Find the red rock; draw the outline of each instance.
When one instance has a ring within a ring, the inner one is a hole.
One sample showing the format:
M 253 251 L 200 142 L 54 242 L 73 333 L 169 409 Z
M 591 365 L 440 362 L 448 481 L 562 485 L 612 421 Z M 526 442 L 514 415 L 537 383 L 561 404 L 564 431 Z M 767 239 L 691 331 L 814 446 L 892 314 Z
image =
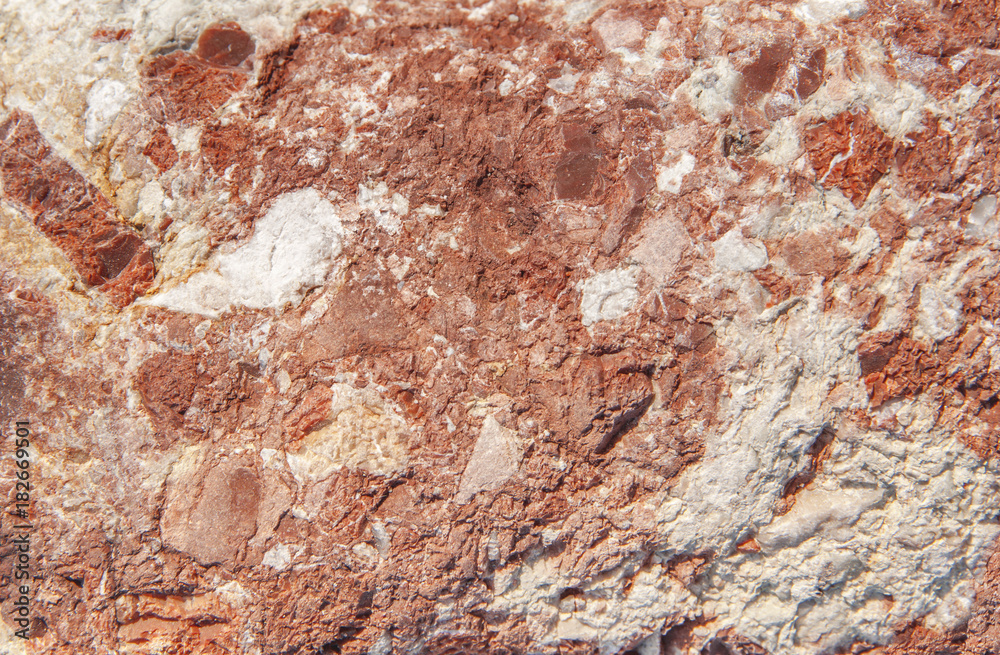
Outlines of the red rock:
M 747 102 L 754 102 L 762 96 L 770 91 L 779 77 L 783 74 L 789 63 L 793 51 L 790 45 L 780 40 L 772 44 L 762 47 L 757 58 L 741 71 L 742 81 L 739 93 L 741 99 Z
M 212 66 L 200 58 L 186 52 L 175 52 L 155 58 L 143 72 L 146 91 L 146 99 L 152 115 L 166 122 L 185 124 L 206 118 L 226 103 L 233 94 L 243 87 L 247 80 L 247 74 L 239 70 Z
M 100 27 L 94 31 L 92 38 L 97 41 L 101 42 L 122 41 L 126 41 L 130 39 L 133 33 L 132 30 L 124 28 L 116 29 L 109 27 Z
M 215 318 L 143 305 L 118 314 L 102 333 L 28 284 L 0 286 L 0 408 L 45 418 L 39 444 L 60 468 L 38 505 L 44 552 L 38 647 L 54 652 L 340 652 L 605 652 L 762 653 L 770 628 L 742 637 L 731 625 L 753 630 L 763 601 L 797 616 L 780 634 L 791 635 L 854 583 L 792 566 L 824 593 L 768 594 L 786 575 L 754 581 L 746 570 L 776 561 L 760 531 L 824 484 L 835 486 L 849 451 L 910 439 L 899 405 L 928 407 L 936 439 L 954 434 L 969 446 L 963 474 L 1000 453 L 998 383 L 989 355 L 998 298 L 988 237 L 968 245 L 956 216 L 976 197 L 995 192 L 996 102 L 992 88 L 988 1 L 922 10 L 869 0 L 869 15 L 812 26 L 795 17 L 800 4 L 712 8 L 698 2 L 612 6 L 568 19 L 561 5 L 484 4 L 473 13 L 449 3 L 386 3 L 364 17 L 338 7 L 306 13 L 284 42 L 255 41 L 232 22 L 206 28 L 194 49 L 151 58 L 141 73 L 144 93 L 110 150 L 88 155 L 126 170 L 122 193 L 138 182 L 157 181 L 175 208 L 147 231 L 168 240 L 207 229 L 210 254 L 163 282 L 181 286 L 270 229 L 264 219 L 284 195 L 307 189 L 333 206 L 346 236 L 329 279 L 303 283 L 301 303 L 231 307 Z M 79 247 L 53 230 L 43 233 L 89 267 L 95 284 L 122 277 L 148 247 L 113 218 L 110 204 L 61 160 L 31 169 L 40 135 L 0 149 L 5 198 L 29 213 L 102 223 L 102 237 Z M 915 80 L 945 108 L 967 82 L 984 94 L 954 126 L 929 121 L 895 145 L 865 109 L 844 112 L 802 133 L 807 159 L 782 164 L 762 151 L 777 129 L 815 120 L 815 91 L 879 79 Z M 923 342 L 915 317 L 920 284 L 936 284 L 981 244 L 959 297 L 962 311 L 953 335 Z M 989 567 L 970 624 L 947 634 L 901 627 L 895 653 L 956 644 L 979 655 L 994 633 Z M 384 475 L 338 463 L 355 438 L 381 449 L 398 419 L 404 459 Z M 750 273 L 713 263 L 711 243 L 734 230 L 759 244 L 771 263 Z M 588 280 L 616 269 L 635 287 L 602 289 L 623 314 L 582 325 L 581 296 Z M 683 156 L 696 162 L 677 194 L 657 187 L 657 174 Z M 814 183 L 841 190 L 860 210 L 823 215 Z M 576 639 L 554 632 L 570 610 L 608 628 Z M 328 431 L 333 389 L 378 400 L 351 405 L 342 425 Z M 895 495 L 843 534 L 863 540 L 886 506 L 924 509 Z M 671 532 L 674 522 L 717 524 L 711 553 L 696 538 Z M 742 601 L 740 615 L 710 616 L 701 594 Z M 965 537 L 994 520 L 988 509 L 948 525 Z M 725 59 L 743 75 L 738 89 L 705 68 Z M 548 86 L 568 69 L 581 76 L 572 93 Z M 681 602 L 648 603 L 649 583 Z M 737 106 L 715 121 L 705 98 Z M 49 200 L 52 188 L 95 209 Z M 886 194 L 867 200 L 894 164 Z M 904 59 L 928 55 L 918 76 Z M 18 335 L 47 334 L 43 350 Z M 969 502 L 935 507 L 950 518 Z M 897 628 L 874 618 L 885 642 Z M 3 133 L 21 134 L 16 114 Z M 185 136 L 180 154 L 169 135 Z
M 802 100 L 804 100 L 813 94 L 822 84 L 826 61 L 826 48 L 820 47 L 813 51 L 805 65 L 799 68 L 797 72 L 797 76 L 796 95 Z
M 229 67 L 237 67 L 255 52 L 255 45 L 253 39 L 234 22 L 214 24 L 206 28 L 199 38 L 194 55 L 214 66 Z
M 199 387 L 204 385 L 203 372 L 199 370 L 199 362 L 197 356 L 176 352 L 155 354 L 144 362 L 137 377 L 137 387 L 146 408 L 163 427 L 177 427 L 183 424 L 185 414 L 190 407 L 196 391 Z
M 155 132 L 143 151 L 161 173 L 171 168 L 178 162 L 179 158 L 176 150 L 166 130 L 161 125 Z
M 161 527 L 164 540 L 168 545 L 191 555 L 204 565 L 232 562 L 256 530 L 261 502 L 261 486 L 256 472 L 235 462 L 227 460 L 199 470 L 190 476 L 176 479 L 169 493 L 172 497 L 162 518 Z
M 849 254 L 839 243 L 835 236 L 827 232 L 818 234 L 814 232 L 806 232 L 789 239 L 782 245 L 781 250 L 782 257 L 795 274 L 818 274 L 829 278 L 841 271 L 849 259 Z
M 16 110 L 0 127 L 0 168 L 5 194 L 23 210 L 40 230 L 64 252 L 88 285 L 99 286 L 111 302 L 120 307 L 127 305 L 149 288 L 154 274 L 153 258 L 150 249 L 139 236 L 115 218 L 113 207 L 101 193 L 55 153 L 38 130 L 31 117 Z
M 824 123 L 809 130 L 806 135 L 806 144 L 818 181 L 826 188 L 839 187 L 855 206 L 863 205 L 871 190 L 889 169 L 893 146 L 892 141 L 884 134 L 871 117 L 867 110 L 845 111 Z

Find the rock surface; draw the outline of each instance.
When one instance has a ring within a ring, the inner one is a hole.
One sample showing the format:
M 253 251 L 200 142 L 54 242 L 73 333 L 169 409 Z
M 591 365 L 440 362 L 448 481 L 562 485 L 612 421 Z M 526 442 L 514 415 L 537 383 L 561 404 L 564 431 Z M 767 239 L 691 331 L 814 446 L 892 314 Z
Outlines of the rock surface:
M 31 639 L 14 636 L 14 518 L 0 519 L 0 653 L 398 653 L 633 653 L 650 654 L 996 653 L 1000 642 L 998 480 L 1000 363 L 1000 164 L 1000 7 L 995 0 L 811 0 L 759 3 L 730 0 L 391 1 L 237 0 L 67 3 L 7 0 L 0 8 L 0 399 L 6 440 L 15 420 L 31 421 L 33 438 Z M 14 497 L 13 447 L 5 447 L 2 488 Z

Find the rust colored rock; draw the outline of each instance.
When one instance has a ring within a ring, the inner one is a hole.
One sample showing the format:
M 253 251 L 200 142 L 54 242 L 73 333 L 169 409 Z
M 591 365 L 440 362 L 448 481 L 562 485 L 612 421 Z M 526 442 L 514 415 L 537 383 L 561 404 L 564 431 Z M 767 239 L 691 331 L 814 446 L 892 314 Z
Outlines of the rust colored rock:
M 995 48 L 1000 41 L 1000 7 L 996 0 L 971 0 L 959 3 L 942 4 L 942 8 L 950 17 L 953 25 L 959 26 L 967 31 L 970 40 L 979 45 L 989 48 Z
M 128 41 L 131 37 L 133 33 L 131 29 L 121 28 L 117 29 L 110 27 L 100 27 L 93 32 L 92 37 L 95 41 L 101 42 Z
M 112 206 L 101 192 L 55 153 L 38 130 L 32 117 L 16 110 L 0 127 L 0 172 L 6 197 L 17 204 L 43 233 L 57 245 L 74 265 L 86 284 L 99 287 L 116 306 L 123 307 L 150 288 L 154 272 L 151 250 L 137 234 L 117 220 Z
M 214 66 L 227 67 L 237 67 L 255 52 L 255 44 L 252 38 L 235 22 L 227 22 L 212 25 L 206 28 L 198 39 L 195 56 Z
M 231 650 L 237 646 L 238 637 L 230 623 L 236 610 L 222 594 L 206 593 L 191 595 L 166 595 L 144 594 L 123 596 L 115 600 L 115 619 L 118 626 L 117 636 L 133 653 L 156 653 L 161 649 L 168 649 L 174 652 L 210 653 Z
M 199 361 L 197 356 L 175 352 L 159 353 L 146 360 L 140 368 L 136 383 L 137 389 L 147 410 L 164 427 L 177 427 L 183 424 L 185 414 L 190 407 L 196 390 L 204 384 L 203 372 L 199 370 Z
M 742 78 L 739 93 L 740 98 L 745 102 L 754 102 L 771 90 L 777 80 L 784 72 L 789 64 L 793 51 L 790 45 L 782 41 L 778 41 L 761 48 L 757 58 L 741 71 Z
M 146 99 L 152 114 L 166 122 L 188 124 L 208 117 L 228 101 L 231 96 L 244 86 L 247 80 L 247 74 L 241 70 L 213 66 L 196 56 L 186 52 L 179 51 L 158 57 L 151 61 L 143 72 Z
M 856 207 L 863 205 L 873 187 L 888 172 L 894 143 L 882 131 L 866 109 L 843 111 L 828 121 L 808 130 L 806 134 L 806 145 L 818 182 L 827 188 L 838 187 L 849 198 Z
M 255 472 L 234 462 L 217 462 L 188 476 L 176 476 L 169 491 L 161 526 L 164 541 L 170 546 L 189 554 L 204 565 L 232 562 L 256 530 L 261 500 L 261 485 Z
M 213 172 L 221 176 L 232 166 L 236 167 L 236 179 L 241 181 L 246 179 L 247 175 L 242 173 L 252 170 L 247 159 L 247 155 L 252 143 L 252 138 L 247 126 L 241 122 L 233 122 L 226 125 L 221 125 L 213 123 L 205 127 L 201 139 L 202 152 Z
M 308 13 L 298 24 L 297 29 L 300 33 L 318 32 L 324 34 L 336 34 L 344 30 L 350 24 L 352 16 L 350 11 L 344 8 L 318 9 Z
M 565 151 L 556 170 L 556 193 L 559 198 L 571 200 L 581 200 L 589 197 L 599 179 L 598 173 L 603 155 L 586 127 L 581 125 L 565 125 L 563 129 L 565 144 Z
M 906 336 L 896 335 L 892 337 L 879 336 L 860 347 L 859 353 L 863 370 L 872 370 L 864 376 L 872 405 L 876 407 L 891 399 L 902 397 L 917 393 L 938 379 L 941 374 L 939 359 L 922 344 Z
M 805 64 L 797 70 L 797 76 L 796 95 L 802 100 L 804 100 L 813 94 L 822 84 L 825 69 L 827 53 L 825 48 L 819 47 L 813 51 Z
M 620 358 L 587 356 L 567 363 L 560 371 L 561 376 L 531 385 L 546 411 L 550 424 L 559 426 L 558 437 L 574 450 L 586 456 L 603 454 L 610 450 L 621 436 L 649 407 L 653 399 L 652 386 L 648 376 Z
M 16 352 L 21 320 L 14 303 L 5 299 L 0 302 L 0 410 L 9 416 L 18 414 L 22 404 L 25 385 L 24 377 L 19 366 L 21 359 Z
M 324 385 L 317 385 L 304 396 L 301 402 L 289 415 L 286 419 L 286 424 L 289 435 L 293 442 L 307 434 L 318 424 L 330 415 L 330 403 L 332 396 L 330 388 Z
M 161 173 L 173 167 L 179 160 L 178 154 L 166 130 L 161 126 L 159 126 L 144 149 L 143 152 L 153 163 Z
M 819 234 L 812 232 L 806 232 L 789 239 L 782 245 L 780 253 L 795 274 L 817 274 L 830 277 L 840 272 L 845 264 L 849 259 L 849 254 L 838 242 L 834 235 L 826 232 Z
M 897 335 L 890 333 L 881 333 L 873 336 L 859 347 L 858 352 L 862 375 L 867 376 L 883 370 L 898 352 L 900 346 Z
M 921 131 L 909 134 L 906 137 L 908 145 L 899 149 L 895 156 L 895 163 L 900 175 L 909 181 L 921 195 L 933 191 L 946 192 L 953 188 L 955 175 L 953 171 L 955 163 L 951 158 L 952 149 L 949 134 L 936 119 L 929 117 Z
M 679 655 L 837 652 L 863 633 L 893 653 L 995 641 L 990 553 L 995 536 L 1000 379 L 996 363 L 1000 298 L 995 202 L 1000 103 L 989 44 L 993 0 L 929 7 L 879 1 L 785 3 L 647 2 L 458 3 L 436 0 L 318 9 L 297 0 L 272 15 L 214 25 L 227 4 L 214 0 L 186 5 L 175 28 L 136 22 L 127 44 L 84 34 L 86 71 L 124 53 L 155 52 L 167 29 L 180 42 L 202 29 L 197 43 L 108 75 L 145 96 L 120 110 L 99 150 L 72 152 L 144 225 L 143 239 L 115 221 L 110 205 L 15 113 L 0 153 L 4 200 L 28 213 L 41 234 L 12 214 L 0 214 L 0 312 L 0 410 L 30 417 L 45 464 L 33 510 L 37 529 L 34 648 L 51 653 L 428 653 L 669 653 Z M 151 249 L 163 262 L 155 294 L 123 311 L 83 302 L 49 269 L 47 238 L 72 254 L 75 241 L 46 224 L 68 216 L 79 223 L 109 220 L 78 257 L 97 285 L 122 280 Z M 101 96 L 68 104 L 44 80 L 4 73 L 3 99 L 54 98 L 39 124 L 61 126 L 59 148 L 72 149 L 78 124 L 101 116 Z M 16 29 L 5 38 L 5 61 L 33 56 Z M 11 567 L 10 523 L 1 522 L 0 564 Z M 933 622 L 953 614 L 966 622 L 944 629 Z M 841 111 L 858 97 L 871 108 Z M 40 261 L 18 261 L 21 246 Z

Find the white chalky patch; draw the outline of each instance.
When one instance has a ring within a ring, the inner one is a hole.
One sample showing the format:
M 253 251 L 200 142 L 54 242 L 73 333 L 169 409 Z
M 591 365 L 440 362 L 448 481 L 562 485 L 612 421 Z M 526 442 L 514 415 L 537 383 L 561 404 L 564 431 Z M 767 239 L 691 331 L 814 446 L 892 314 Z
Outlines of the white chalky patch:
M 517 472 L 523 453 L 522 446 L 516 433 L 500 425 L 492 415 L 484 420 L 479 437 L 474 447 L 473 453 L 463 473 L 456 498 L 457 503 L 466 503 L 479 491 L 497 489 Z
M 254 234 L 246 243 L 234 250 L 211 257 L 203 270 L 195 273 L 185 282 L 151 297 L 145 304 L 214 317 L 235 306 L 279 309 L 287 303 L 298 303 L 309 289 L 323 284 L 336 265 L 336 258 L 341 252 L 345 231 L 336 208 L 314 189 L 303 189 L 282 195 L 256 224 Z
M 582 75 L 580 72 L 575 72 L 572 68 L 567 65 L 563 69 L 560 76 L 551 80 L 547 83 L 547 87 L 561 94 L 569 94 L 574 91 L 578 82 Z
M 967 221 L 966 232 L 971 236 L 988 238 L 996 235 L 997 229 L 997 223 L 996 219 L 998 203 L 996 195 L 986 195 L 974 202 Z
M 706 63 L 692 71 L 690 77 L 681 84 L 674 93 L 675 99 L 685 98 L 710 122 L 716 122 L 732 111 L 735 92 L 741 80 L 741 76 L 726 57 L 715 56 L 708 59 Z
M 262 559 L 262 564 L 280 571 L 286 570 L 290 566 L 292 561 L 300 549 L 299 547 L 293 547 L 282 543 L 278 543 L 269 549 L 264 555 Z
M 593 29 L 606 50 L 627 49 L 636 49 L 640 47 L 645 36 L 645 31 L 639 21 L 635 18 L 624 16 L 616 10 L 612 10 L 605 13 L 593 23 Z
M 625 316 L 632 308 L 638 298 L 637 279 L 639 268 L 633 266 L 625 268 L 621 267 L 597 274 L 580 283 L 582 323 L 588 327 L 599 321 L 612 320 Z
M 724 270 L 745 271 L 753 271 L 764 267 L 769 263 L 766 248 L 762 245 L 745 239 L 738 228 L 734 228 L 724 235 L 713 244 L 715 252 L 715 263 L 717 267 Z
M 921 286 L 916 333 L 920 336 L 926 336 L 936 341 L 944 339 L 952 335 L 962 324 L 962 304 L 958 297 L 945 291 L 933 284 L 928 283 Z
M 125 84 L 119 81 L 102 79 L 95 82 L 88 93 L 87 100 L 87 109 L 85 115 L 85 138 L 89 145 L 96 146 L 100 141 L 105 131 L 114 121 L 123 107 L 131 101 L 132 96 Z
M 797 17 L 806 22 L 815 24 L 826 23 L 842 18 L 858 19 L 866 13 L 867 7 L 864 0 L 806 0 L 797 6 L 794 13 Z
M 383 182 L 373 185 L 359 185 L 357 199 L 359 209 L 366 212 L 370 212 L 379 226 L 391 234 L 397 234 L 402 226 L 402 219 L 409 211 L 409 201 L 399 193 L 391 193 L 387 185 Z
M 674 194 L 679 193 L 685 176 L 693 171 L 695 166 L 696 161 L 695 157 L 688 152 L 684 151 L 676 162 L 669 166 L 660 166 L 658 172 L 656 180 L 658 189 L 662 192 Z

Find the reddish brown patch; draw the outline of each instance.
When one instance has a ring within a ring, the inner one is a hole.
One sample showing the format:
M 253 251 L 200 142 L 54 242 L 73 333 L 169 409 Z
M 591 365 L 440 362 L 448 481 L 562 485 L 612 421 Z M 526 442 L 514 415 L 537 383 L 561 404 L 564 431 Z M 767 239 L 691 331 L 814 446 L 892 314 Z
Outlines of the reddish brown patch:
M 955 34 L 949 34 L 948 26 L 944 16 L 938 7 L 930 6 L 919 7 L 915 5 L 895 3 L 890 0 L 874 0 L 872 6 L 874 15 L 866 18 L 873 21 L 877 20 L 877 16 L 892 16 L 892 21 L 886 21 L 878 27 L 880 31 L 906 49 L 924 55 L 938 57 L 953 53 L 956 49 L 954 42 Z
M 538 385 L 538 394 L 544 398 L 550 414 L 549 425 L 564 426 L 571 446 L 589 453 L 602 454 L 610 449 L 619 435 L 645 412 L 654 398 L 649 378 L 635 368 L 635 364 L 624 358 L 606 357 L 585 357 L 564 369 L 569 379 Z M 570 388 L 577 388 L 576 393 L 568 393 Z
M 233 178 L 244 183 L 254 168 L 247 158 L 252 154 L 253 135 L 248 126 L 242 121 L 234 121 L 226 125 L 214 122 L 205 126 L 202 133 L 201 142 L 201 153 L 214 173 L 221 176 L 232 166 L 236 167 L 235 172 L 239 174 Z
M 866 109 L 859 111 L 845 111 L 826 122 L 806 131 L 806 146 L 818 179 L 826 189 L 837 187 L 847 195 L 856 207 L 860 207 L 866 200 L 871 190 L 888 170 L 893 147 L 892 140 L 881 131 Z
M 332 394 L 330 387 L 321 384 L 314 387 L 306 393 L 298 404 L 289 414 L 285 420 L 286 429 L 291 439 L 295 441 L 312 431 L 316 426 L 330 415 Z
M 224 23 L 217 23 L 206 28 L 199 38 L 194 55 L 213 66 L 228 67 L 235 67 L 240 65 L 254 53 L 255 47 L 253 39 L 234 21 Z
M 769 292 L 771 296 L 768 301 L 768 306 L 778 305 L 791 297 L 793 289 L 793 285 L 785 278 L 775 272 L 772 266 L 754 271 L 753 275 L 761 285 Z
M 178 162 L 178 154 L 165 128 L 159 126 L 155 131 L 149 142 L 142 152 L 148 157 L 161 173 L 173 167 Z
M 921 131 L 908 134 L 906 138 L 907 145 L 898 149 L 895 158 L 896 165 L 900 176 L 910 184 L 921 196 L 932 191 L 947 191 L 953 186 L 953 149 L 950 134 L 940 124 L 938 119 L 928 116 L 926 124 Z
M 192 610 L 190 606 L 191 596 L 182 595 L 138 594 L 124 596 L 117 601 L 115 613 L 117 638 L 141 652 L 153 638 L 175 653 L 219 653 L 234 650 L 237 646 L 232 623 L 233 617 L 231 608 L 223 602 L 213 599 Z
M 286 84 L 291 73 L 289 64 L 300 44 L 300 36 L 281 47 L 266 53 L 261 58 L 261 62 L 256 84 L 260 104 L 266 106 L 271 102 L 273 96 Z
M 967 319 L 960 333 L 929 346 L 898 333 L 878 333 L 863 340 L 858 349 L 859 360 L 872 407 L 877 407 L 892 399 L 912 396 L 919 393 L 929 393 L 942 406 L 947 402 L 952 408 L 946 418 L 950 428 L 956 428 L 955 421 L 961 418 L 964 425 L 978 418 L 990 427 L 984 432 L 962 431 L 961 436 L 970 448 L 985 459 L 993 457 L 1000 451 L 1000 435 L 995 426 L 1000 424 L 1000 411 L 996 410 L 1000 388 L 1000 376 L 991 371 L 988 342 L 976 323 L 979 318 L 988 318 L 993 309 L 991 303 L 981 315 L 981 288 L 975 287 L 963 295 Z M 986 290 L 985 294 L 990 295 L 996 290 Z
M 199 370 L 199 361 L 197 356 L 175 352 L 157 353 L 148 359 L 140 366 L 136 380 L 136 387 L 148 412 L 165 428 L 181 426 L 184 421 L 184 416 L 190 407 L 197 388 L 204 384 L 203 374 Z
M 849 254 L 839 243 L 835 235 L 825 231 L 820 233 L 812 232 L 805 232 L 786 239 L 780 249 L 781 254 L 785 261 L 795 274 L 817 274 L 829 278 L 842 271 L 844 265 L 849 259 Z
M 873 0 L 869 4 L 870 10 L 863 21 L 870 24 L 869 29 L 884 38 L 890 38 L 904 49 L 927 56 L 938 58 L 949 57 L 969 47 L 996 47 L 998 40 L 998 31 L 1000 8 L 995 0 L 943 0 L 924 6 L 893 2 L 889 0 Z
M 993 277 L 982 284 L 971 284 L 962 297 L 964 311 L 968 317 L 979 316 L 993 322 L 1000 321 L 1000 281 Z
M 791 46 L 782 40 L 778 42 L 762 47 L 756 60 L 741 71 L 742 79 L 739 94 L 741 101 L 750 103 L 755 102 L 771 90 L 777 80 L 785 72 L 793 52 Z
M 39 229 L 63 251 L 87 284 L 100 287 L 112 302 L 121 307 L 130 303 L 150 287 L 154 271 L 152 254 L 148 246 L 130 229 L 115 220 L 113 207 L 100 192 L 52 150 L 38 130 L 31 116 L 17 110 L 0 127 L 0 166 L 6 197 L 19 205 Z
M 25 382 L 21 367 L 21 357 L 15 355 L 20 337 L 20 315 L 14 303 L 5 299 L 0 299 L 0 411 L 6 416 L 12 417 L 17 416 L 23 402 L 23 395 L 25 387 Z
M 397 399 L 403 407 L 408 417 L 414 419 L 418 419 L 423 417 L 425 413 L 421 407 L 417 398 L 411 390 L 406 389 L 398 392 Z
M 805 64 L 798 69 L 797 76 L 796 94 L 800 100 L 804 100 L 813 94 L 822 84 L 826 61 L 826 50 L 821 46 L 814 50 Z
M 216 67 L 187 52 L 175 52 L 155 58 L 143 71 L 148 106 L 152 114 L 170 122 L 191 123 L 208 117 L 229 100 L 232 95 L 244 86 L 247 80 L 247 74 L 237 70 Z
M 296 27 L 297 33 L 304 34 L 316 33 L 333 35 L 341 32 L 351 23 L 351 12 L 343 7 L 335 9 L 318 9 L 307 14 Z
M 563 127 L 563 133 L 565 141 L 565 151 L 556 169 L 556 194 L 559 198 L 571 200 L 581 200 L 590 196 L 600 178 L 599 176 L 603 155 L 586 126 L 570 124 Z
M 227 354 L 210 347 L 189 348 L 189 353 L 169 347 L 168 351 L 149 356 L 140 367 L 134 382 L 159 437 L 197 436 L 219 427 L 229 430 L 247 429 L 263 418 L 255 415 L 265 394 L 267 387 L 256 364 L 233 359 Z M 211 345 L 218 345 L 221 339 L 218 333 L 210 333 L 205 340 Z M 178 322 L 172 327 L 185 331 L 189 329 Z M 188 338 L 181 336 L 178 340 L 183 344 Z M 278 424 L 280 416 L 274 418 L 274 425 Z
M 938 378 L 941 372 L 939 359 L 921 343 L 905 336 L 889 333 L 879 333 L 865 340 L 858 348 L 859 359 L 872 406 L 877 407 L 889 400 L 916 394 Z
M 998 35 L 1000 28 L 1000 4 L 995 0 L 944 0 L 941 5 L 946 14 L 950 16 L 953 26 L 963 31 L 969 40 L 978 45 L 988 48 L 996 48 L 1000 42 Z

